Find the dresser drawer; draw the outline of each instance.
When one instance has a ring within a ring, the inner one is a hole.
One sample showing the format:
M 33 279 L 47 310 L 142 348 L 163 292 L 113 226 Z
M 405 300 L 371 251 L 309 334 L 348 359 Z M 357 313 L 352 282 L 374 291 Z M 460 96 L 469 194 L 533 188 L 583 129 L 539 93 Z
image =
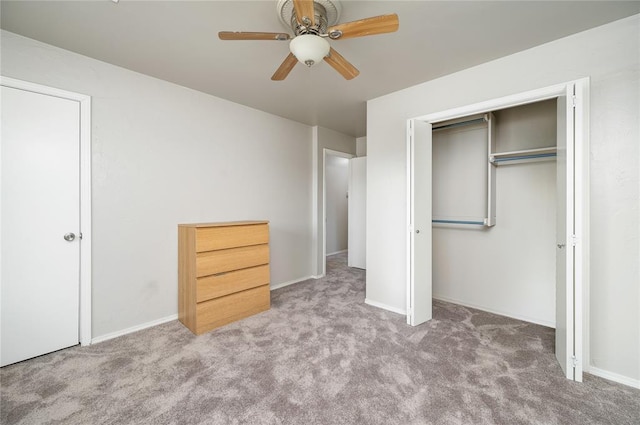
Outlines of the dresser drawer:
M 256 245 L 251 246 L 198 253 L 196 256 L 196 276 L 200 277 L 252 267 L 267 264 L 269 263 L 269 245 Z
M 230 226 L 215 227 L 197 228 L 196 233 L 196 252 L 200 252 L 247 246 L 265 244 L 269 243 L 269 233 L 268 224 L 258 224 L 254 225 Z
M 195 333 L 199 334 L 260 312 L 270 309 L 270 294 L 268 285 L 258 287 L 196 304 L 197 322 Z
M 270 275 L 269 264 L 255 267 L 213 275 L 197 278 L 197 288 L 196 301 L 200 302 L 227 295 L 270 283 Z

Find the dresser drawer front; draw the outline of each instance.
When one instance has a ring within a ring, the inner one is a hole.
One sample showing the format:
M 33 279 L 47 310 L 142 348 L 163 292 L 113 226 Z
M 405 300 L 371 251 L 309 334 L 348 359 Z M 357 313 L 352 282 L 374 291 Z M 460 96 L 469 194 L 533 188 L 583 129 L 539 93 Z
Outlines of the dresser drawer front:
M 196 276 L 200 277 L 242 269 L 267 264 L 269 263 L 269 245 L 256 245 L 245 247 L 198 253 L 196 259 Z
M 270 274 L 269 265 L 264 265 L 255 267 L 197 278 L 197 302 L 202 302 L 207 300 L 224 296 L 259 286 L 270 284 Z
M 269 309 L 270 307 L 270 294 L 268 285 L 250 289 L 222 297 L 203 302 L 197 304 L 197 324 L 195 333 L 199 334 Z
M 220 227 L 199 228 L 196 230 L 197 234 L 196 239 L 196 251 L 200 252 L 247 246 L 264 244 L 268 244 L 269 240 L 269 231 L 268 224 L 258 224 L 256 225 L 226 226 Z

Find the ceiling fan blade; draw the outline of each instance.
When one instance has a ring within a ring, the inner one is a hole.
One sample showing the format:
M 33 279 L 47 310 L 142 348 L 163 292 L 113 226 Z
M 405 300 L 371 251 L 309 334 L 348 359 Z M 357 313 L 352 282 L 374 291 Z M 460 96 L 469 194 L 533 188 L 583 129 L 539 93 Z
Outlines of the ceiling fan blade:
M 342 56 L 331 47 L 329 55 L 328 55 L 323 59 L 345 78 L 345 79 L 349 80 L 354 78 L 359 75 L 359 70 L 357 69 Z
M 290 39 L 290 35 L 286 33 L 255 32 L 240 32 L 222 31 L 217 34 L 221 40 L 273 40 L 284 41 Z
M 315 23 L 314 3 L 313 0 L 293 0 L 295 12 L 298 22 L 306 26 L 313 26 Z M 308 18 L 309 23 L 304 23 L 304 17 Z
M 273 75 L 271 79 L 275 81 L 280 81 L 285 79 L 298 61 L 296 57 L 291 53 L 285 58 L 285 59 L 280 66 Z
M 388 14 L 340 24 L 328 28 L 327 32 L 332 39 L 340 39 L 357 37 L 394 32 L 398 30 L 399 26 L 399 22 L 397 14 Z

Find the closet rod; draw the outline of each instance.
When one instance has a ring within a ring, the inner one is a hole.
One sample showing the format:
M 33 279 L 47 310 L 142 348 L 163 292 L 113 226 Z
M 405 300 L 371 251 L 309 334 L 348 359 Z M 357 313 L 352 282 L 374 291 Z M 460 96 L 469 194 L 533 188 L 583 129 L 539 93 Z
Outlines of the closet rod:
M 432 130 L 438 130 L 452 128 L 469 125 L 473 124 L 482 123 L 486 122 L 486 120 L 483 116 L 482 118 L 475 119 L 467 121 L 459 122 L 438 126 L 438 124 L 433 125 Z
M 482 221 L 476 221 L 454 220 L 434 219 L 433 218 L 432 223 L 449 224 L 455 224 L 476 225 L 480 225 L 484 226 L 486 222 Z
M 557 157 L 556 153 L 543 153 L 545 154 L 541 154 L 525 155 L 517 156 L 501 158 L 495 158 L 491 161 L 495 163 L 502 162 L 519 160 L 534 159 L 538 158 Z

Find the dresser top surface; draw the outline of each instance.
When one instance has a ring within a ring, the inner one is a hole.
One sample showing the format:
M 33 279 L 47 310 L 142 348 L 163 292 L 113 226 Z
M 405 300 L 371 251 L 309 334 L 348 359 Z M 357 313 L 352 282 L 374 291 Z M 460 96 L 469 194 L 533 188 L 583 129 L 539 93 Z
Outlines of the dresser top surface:
M 261 221 L 245 221 L 223 222 L 197 223 L 183 224 L 178 224 L 178 227 L 191 227 L 195 228 L 214 227 L 222 227 L 239 226 L 252 225 L 267 224 L 270 222 L 263 220 Z

